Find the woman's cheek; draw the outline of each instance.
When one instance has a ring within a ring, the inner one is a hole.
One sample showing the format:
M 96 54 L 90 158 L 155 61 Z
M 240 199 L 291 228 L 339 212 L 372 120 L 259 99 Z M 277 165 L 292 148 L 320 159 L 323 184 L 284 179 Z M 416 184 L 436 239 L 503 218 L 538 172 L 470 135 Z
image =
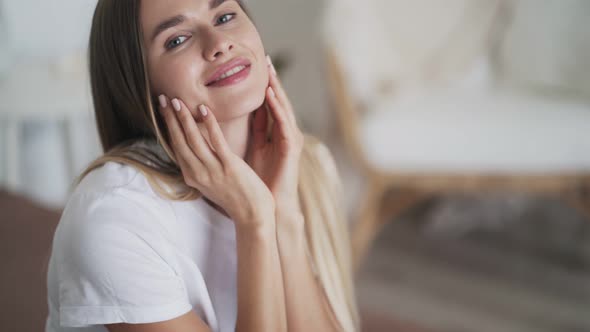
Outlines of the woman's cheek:
M 165 82 L 164 91 L 167 91 L 171 98 L 177 97 L 182 99 L 187 102 L 193 102 L 193 99 L 203 97 L 203 91 L 198 86 L 200 79 L 198 75 L 199 70 L 191 63 L 175 62 L 174 64 L 168 67 L 160 82 Z

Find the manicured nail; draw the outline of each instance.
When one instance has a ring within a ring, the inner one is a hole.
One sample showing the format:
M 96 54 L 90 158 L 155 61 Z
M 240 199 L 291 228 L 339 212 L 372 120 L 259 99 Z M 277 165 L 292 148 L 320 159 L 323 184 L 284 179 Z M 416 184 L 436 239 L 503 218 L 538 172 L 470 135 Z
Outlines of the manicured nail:
M 268 55 L 266 56 L 268 64 L 271 70 L 272 74 L 276 76 L 277 75 L 274 65 L 273 65 L 271 57 Z
M 201 104 L 200 106 L 199 104 L 199 109 L 203 117 L 207 116 L 208 112 L 206 106 Z
M 269 87 L 269 89 L 268 89 L 271 96 L 272 97 L 274 98 L 275 97 L 275 93 L 273 89 L 271 88 L 273 87 Z
M 171 104 L 172 102 L 173 107 L 176 111 L 180 111 L 181 110 L 181 106 L 179 100 L 177 99 L 172 99 Z
M 163 108 L 167 107 L 167 103 L 166 98 L 164 95 L 161 95 L 157 98 L 159 98 L 160 106 Z

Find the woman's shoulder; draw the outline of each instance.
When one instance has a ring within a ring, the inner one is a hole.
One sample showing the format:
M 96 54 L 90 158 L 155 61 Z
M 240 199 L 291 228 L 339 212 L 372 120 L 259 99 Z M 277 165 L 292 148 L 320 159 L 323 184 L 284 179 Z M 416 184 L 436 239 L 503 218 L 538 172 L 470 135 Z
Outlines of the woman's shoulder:
M 82 221 L 90 222 L 95 219 L 100 219 L 100 224 L 114 222 L 120 225 L 126 220 L 147 224 L 146 219 L 170 218 L 173 214 L 165 200 L 155 193 L 143 173 L 132 166 L 115 162 L 109 162 L 93 170 L 86 175 L 71 194 L 62 215 L 62 219 L 75 219 L 78 223 Z
M 54 242 L 62 249 L 72 248 L 76 249 L 101 247 L 106 242 L 122 247 L 139 239 L 155 243 L 163 243 L 163 239 L 169 234 L 171 221 L 175 220 L 175 215 L 169 204 L 162 199 L 154 196 L 147 181 L 140 172 L 132 167 L 108 161 L 106 164 L 92 171 L 83 179 L 69 198 L 62 213 L 55 235 Z
M 85 176 L 76 187 L 72 194 L 73 195 L 84 193 L 105 193 L 126 190 L 139 192 L 150 193 L 151 189 L 146 179 L 140 171 L 134 167 L 130 165 L 109 161 L 103 165 L 94 169 Z
M 166 201 L 152 197 L 149 185 L 141 172 L 130 166 L 111 162 L 90 172 L 80 183 L 69 199 L 54 235 L 50 264 L 55 266 L 48 278 L 48 286 L 55 302 L 59 304 L 60 323 L 65 326 L 101 325 L 120 321 L 122 311 L 127 320 L 139 320 L 153 315 L 155 311 L 168 315 L 172 311 L 180 313 L 190 310 L 190 303 L 187 299 L 183 281 L 176 271 L 175 236 L 175 216 Z

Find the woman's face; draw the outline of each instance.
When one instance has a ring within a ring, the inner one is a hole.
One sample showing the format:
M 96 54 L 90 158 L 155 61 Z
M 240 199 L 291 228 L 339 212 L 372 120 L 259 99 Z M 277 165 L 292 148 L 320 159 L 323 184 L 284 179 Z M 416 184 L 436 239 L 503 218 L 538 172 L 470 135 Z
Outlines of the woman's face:
M 266 64 L 265 52 L 259 34 L 251 21 L 235 0 L 142 0 L 140 17 L 151 89 L 156 97 L 163 93 L 169 98 L 180 98 L 196 114 L 197 105 L 206 104 L 213 112 L 221 123 L 243 115 L 255 110 L 264 102 L 265 90 L 268 85 L 268 68 Z M 243 71 L 230 75 L 240 69 Z

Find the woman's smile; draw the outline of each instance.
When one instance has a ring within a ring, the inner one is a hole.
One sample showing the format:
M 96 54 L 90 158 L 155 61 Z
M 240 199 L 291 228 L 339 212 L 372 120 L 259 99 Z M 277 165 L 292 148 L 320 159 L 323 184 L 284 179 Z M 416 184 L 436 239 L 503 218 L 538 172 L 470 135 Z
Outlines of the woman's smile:
M 237 58 L 230 61 L 226 64 L 219 67 L 215 72 L 207 81 L 206 86 L 211 87 L 222 87 L 236 84 L 245 80 L 249 76 L 251 69 L 251 62 L 244 58 Z

